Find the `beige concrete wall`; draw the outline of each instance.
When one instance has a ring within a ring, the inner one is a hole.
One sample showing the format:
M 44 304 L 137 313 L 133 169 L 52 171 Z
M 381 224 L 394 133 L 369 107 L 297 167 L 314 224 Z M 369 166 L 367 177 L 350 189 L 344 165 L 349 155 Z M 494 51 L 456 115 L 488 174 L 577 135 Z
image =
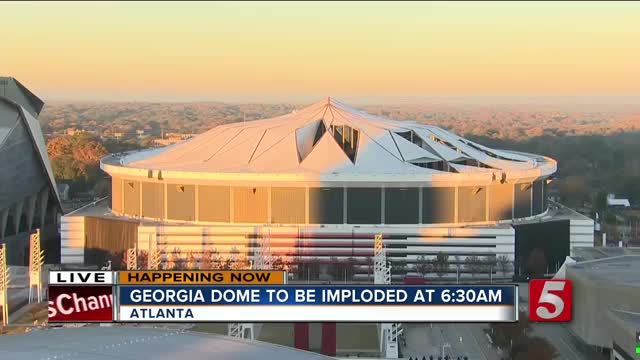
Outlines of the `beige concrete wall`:
M 305 219 L 306 203 L 305 196 L 306 188 L 285 188 L 275 187 L 271 189 L 271 223 L 292 224 L 305 224 Z
M 489 186 L 489 221 L 507 220 L 512 218 L 513 206 L 513 184 L 499 184 L 495 185 Z
M 167 215 L 168 219 L 172 220 L 195 221 L 195 185 L 167 184 Z
M 247 223 L 268 223 L 268 203 L 269 199 L 268 192 L 268 188 L 262 187 L 234 187 L 233 189 L 234 209 L 234 222 Z
M 451 187 L 445 187 L 441 188 L 423 188 L 422 193 L 423 201 L 422 224 L 437 223 L 451 223 L 455 222 L 455 209 L 456 205 L 455 200 L 455 188 Z
M 472 186 L 470 187 L 458 187 L 458 218 L 457 222 L 479 222 L 486 221 L 486 203 L 487 187 L 480 187 Z
M 164 184 L 162 183 L 142 182 L 142 217 L 155 218 L 161 219 L 166 217 L 164 213 L 165 208 L 164 199 L 165 201 L 164 190 Z
M 111 208 L 118 213 L 122 213 L 124 209 L 123 202 L 123 180 L 120 178 L 113 177 L 112 180 Z
M 124 207 L 123 212 L 128 215 L 137 217 L 141 216 L 140 201 L 141 186 L 139 181 L 129 180 L 124 180 L 123 188 L 124 198 Z
M 205 186 L 203 185 L 198 187 L 198 221 L 217 222 L 230 222 L 230 187 L 226 186 Z
M 308 196 L 304 187 L 280 187 L 226 186 L 165 183 L 161 181 L 121 179 L 116 177 L 112 182 L 112 207 L 115 212 L 132 216 L 183 221 L 300 224 L 308 223 L 313 224 L 343 224 L 344 187 L 308 188 Z M 526 183 L 518 184 L 495 184 L 488 186 L 477 186 L 408 188 L 404 192 L 396 188 L 386 188 L 383 200 L 381 188 L 347 188 L 347 222 L 365 224 L 382 223 L 381 212 L 385 211 L 385 224 L 434 224 L 477 223 L 507 220 L 531 216 L 533 187 Z M 542 180 L 537 182 L 536 191 L 542 193 Z M 537 208 L 541 207 L 542 202 L 538 193 L 536 200 Z M 411 194 L 412 198 L 400 199 L 404 193 Z M 534 211 L 533 216 L 541 212 Z

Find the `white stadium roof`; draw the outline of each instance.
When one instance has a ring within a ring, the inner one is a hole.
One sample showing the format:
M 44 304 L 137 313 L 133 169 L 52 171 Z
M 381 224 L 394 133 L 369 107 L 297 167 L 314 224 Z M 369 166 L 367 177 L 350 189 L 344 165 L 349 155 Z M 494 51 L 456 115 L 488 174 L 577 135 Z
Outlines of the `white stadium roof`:
M 113 158 L 103 160 L 103 168 L 107 171 L 115 171 L 113 165 L 131 168 L 193 173 L 274 174 L 339 175 L 389 174 L 422 177 L 439 174 L 458 173 L 516 172 L 535 177 L 555 173 L 555 161 L 540 156 L 502 150 L 495 150 L 462 138 L 439 127 L 412 122 L 386 119 L 360 111 L 333 99 L 328 98 L 300 110 L 275 118 L 236 123 L 218 126 L 193 138 L 166 148 L 141 152 L 118 158 L 115 162 Z M 542 163 L 547 169 L 541 171 Z
M 225 336 L 178 330 L 156 329 L 148 327 L 118 326 L 108 327 L 89 326 L 78 328 L 63 328 L 34 331 L 25 334 L 0 336 L 0 359 L 41 360 L 64 359 L 98 360 L 109 359 L 155 359 L 159 360 L 178 359 L 198 360 L 203 359 L 240 360 L 273 359 L 286 360 L 323 360 L 331 358 L 318 354 L 278 345 L 257 341 L 251 341 L 236 339 Z

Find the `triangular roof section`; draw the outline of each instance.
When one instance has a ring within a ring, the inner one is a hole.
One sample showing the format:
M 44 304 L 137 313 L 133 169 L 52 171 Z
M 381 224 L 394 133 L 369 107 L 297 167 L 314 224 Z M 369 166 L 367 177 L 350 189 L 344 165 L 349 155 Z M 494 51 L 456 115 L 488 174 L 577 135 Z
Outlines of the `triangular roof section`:
M 382 173 L 386 174 L 399 173 L 425 173 L 427 169 L 408 164 L 399 159 L 392 153 L 381 147 L 378 143 L 367 137 L 362 137 L 359 144 L 358 152 L 356 158 L 356 170 L 363 173 Z
M 338 171 L 342 171 L 353 168 L 354 165 L 343 150 L 338 144 L 330 133 L 326 132 L 317 143 L 313 150 L 299 165 L 304 169 L 319 173 L 328 173 Z
M 287 172 L 294 172 L 298 170 L 300 166 L 299 158 L 298 158 L 295 139 L 295 133 L 289 132 L 282 140 L 275 143 L 270 147 L 268 151 L 265 151 L 259 155 L 254 156 L 249 165 L 251 170 L 255 172 L 274 172 L 278 173 Z
M 392 132 L 393 138 L 400 151 L 404 161 L 409 162 L 419 159 L 433 161 L 437 161 L 442 160 L 438 156 L 416 145 L 394 132 Z
M 464 154 L 450 148 L 437 142 L 432 140 L 431 138 L 434 134 L 427 129 L 417 128 L 415 131 L 418 136 L 438 155 L 446 161 L 454 161 L 462 159 L 470 158 Z
M 38 116 L 44 106 L 44 102 L 42 100 L 16 79 L 12 77 L 0 77 L 0 96 L 4 97 L 14 102 L 28 110 L 28 112 L 34 116 Z
M 25 109 L 21 107 L 23 118 L 27 126 L 35 147 L 40 156 L 39 157 L 49 178 L 52 189 L 56 197 L 60 201 L 53 170 L 47 152 L 47 147 L 38 120 L 35 118 Z
M 38 120 L 33 117 L 30 112 L 18 104 L 6 98 L 0 97 L 0 101 L 4 101 L 8 104 L 15 107 L 18 113 L 18 119 L 22 124 L 31 138 L 31 142 L 38 156 L 40 164 L 42 165 L 43 171 L 47 176 L 51 192 L 54 196 L 59 210 L 62 210 L 60 197 L 59 196 L 53 171 L 50 163 L 44 138 Z
M 317 142 L 324 134 L 327 130 L 323 120 L 319 118 L 318 120 L 311 122 L 304 126 L 300 128 L 296 129 L 296 139 L 298 154 L 301 161 L 305 158 L 310 154 L 314 147 Z

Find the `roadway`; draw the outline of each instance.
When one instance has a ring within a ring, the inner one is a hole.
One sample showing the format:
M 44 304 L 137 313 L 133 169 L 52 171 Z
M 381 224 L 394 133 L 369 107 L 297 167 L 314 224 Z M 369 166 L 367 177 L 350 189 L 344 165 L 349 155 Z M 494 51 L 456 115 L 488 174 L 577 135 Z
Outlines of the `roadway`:
M 410 357 L 421 359 L 424 355 L 428 360 L 430 355 L 434 355 L 434 360 L 443 355 L 443 344 L 448 344 L 448 346 L 444 346 L 444 354 L 455 360 L 459 357 L 467 356 L 469 360 L 501 360 L 496 348 L 491 346 L 483 329 L 488 328 L 488 324 L 460 324 L 438 323 L 427 324 L 423 323 L 403 323 L 406 345 L 401 347 L 403 358 L 407 359 Z
M 573 333 L 566 324 L 562 323 L 531 323 L 531 335 L 545 338 L 550 343 L 554 346 L 561 359 L 565 360 L 605 360 L 609 358 L 603 354 L 596 351 L 593 347 L 588 345 Z M 528 317 L 528 311 L 529 305 L 528 300 L 528 283 L 519 283 L 519 307 Z
M 554 346 L 557 352 L 563 360 L 605 360 L 609 358 L 603 354 L 598 352 L 592 347 L 585 343 L 572 332 L 565 324 L 557 323 L 535 323 L 531 325 L 531 330 L 530 334 L 544 338 Z

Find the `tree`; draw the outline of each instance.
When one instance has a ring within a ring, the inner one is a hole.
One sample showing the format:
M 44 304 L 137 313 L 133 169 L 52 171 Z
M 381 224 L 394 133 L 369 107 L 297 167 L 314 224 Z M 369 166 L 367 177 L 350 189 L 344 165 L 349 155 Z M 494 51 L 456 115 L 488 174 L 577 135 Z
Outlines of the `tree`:
M 374 263 L 373 259 L 371 256 L 367 256 L 366 259 L 367 277 L 367 279 L 369 279 L 373 277 Z
M 512 267 L 512 262 L 507 255 L 498 255 L 496 259 L 497 265 L 497 269 L 502 273 L 503 277 L 506 277 L 509 272 L 511 271 Z
M 445 275 L 449 272 L 450 265 L 449 263 L 448 254 L 443 253 L 439 252 L 434 260 L 434 267 L 437 274 L 440 278 Z
M 329 272 L 333 281 L 337 280 L 344 276 L 342 263 L 337 257 L 333 256 L 330 259 Z
M 350 257 L 346 260 L 345 265 L 345 270 L 346 280 L 350 281 L 354 279 L 353 278 L 355 274 L 355 270 L 356 260 L 352 257 Z
M 490 324 L 491 335 L 494 344 L 500 348 L 508 350 L 512 359 L 515 352 L 521 351 L 521 348 L 526 345 L 526 334 L 528 329 L 530 329 L 530 324 L 528 316 L 525 312 L 519 311 L 519 321 L 514 323 L 494 323 Z
M 315 280 L 319 279 L 320 271 L 320 261 L 317 257 L 313 257 L 315 258 L 310 259 L 307 264 L 307 278 L 311 280 Z
M 187 254 L 185 264 L 185 270 L 191 270 L 196 269 L 196 265 L 197 265 L 195 257 L 192 251 L 189 251 Z
M 519 347 L 520 351 L 514 354 L 514 360 L 550 360 L 556 358 L 558 354 L 554 346 L 545 339 L 546 338 L 539 337 L 527 337 L 525 346 Z
M 109 196 L 111 192 L 111 183 L 109 180 L 103 179 L 97 182 L 93 188 L 95 198 L 102 198 L 106 196 Z
M 482 266 L 481 261 L 479 257 L 475 255 L 473 255 L 465 258 L 465 269 L 474 277 L 477 273 L 481 272 L 481 268 Z
M 391 266 L 391 274 L 395 274 L 406 275 L 407 265 L 406 261 L 400 260 L 400 261 L 393 263 L 392 261 Z
M 547 264 L 546 258 L 543 250 L 539 248 L 535 248 L 529 255 L 526 262 L 525 266 L 525 270 L 530 274 L 534 276 L 538 276 L 543 274 L 546 272 Z
M 246 256 L 240 252 L 238 248 L 234 246 L 231 249 L 227 258 L 225 262 L 224 268 L 227 270 L 238 270 L 247 269 L 248 267 Z
M 219 253 L 216 248 L 212 248 L 214 249 L 209 249 L 205 250 L 200 260 L 200 270 L 219 270 L 221 267 L 221 261 Z
M 164 265 L 164 270 L 183 270 L 183 264 L 184 262 L 181 256 L 181 251 L 179 247 L 174 247 L 174 249 L 168 254 L 167 259 L 167 260 Z
M 491 278 L 493 273 L 496 270 L 497 264 L 496 256 L 494 255 L 487 255 L 482 260 L 482 264 L 483 272 L 484 272 L 488 273 Z
M 65 136 L 55 137 L 49 140 L 47 144 L 47 152 L 52 164 L 54 175 L 57 179 L 69 181 L 73 183 L 89 184 L 92 188 L 98 177 L 99 171 L 99 160 L 108 154 L 104 146 L 95 138 L 85 133 L 79 133 L 72 136 Z
M 148 266 L 148 251 L 144 250 L 139 250 L 138 249 L 136 258 L 137 262 L 137 268 L 140 269 L 146 269 Z
M 456 269 L 456 275 L 457 279 L 455 280 L 459 281 L 460 273 L 461 275 L 463 263 L 460 256 L 458 255 L 457 254 L 454 258 L 455 263 L 454 264 L 454 265 Z
M 416 267 L 416 271 L 422 275 L 424 276 L 425 275 L 431 272 L 431 264 L 429 260 L 423 255 L 422 255 L 417 258 Z

